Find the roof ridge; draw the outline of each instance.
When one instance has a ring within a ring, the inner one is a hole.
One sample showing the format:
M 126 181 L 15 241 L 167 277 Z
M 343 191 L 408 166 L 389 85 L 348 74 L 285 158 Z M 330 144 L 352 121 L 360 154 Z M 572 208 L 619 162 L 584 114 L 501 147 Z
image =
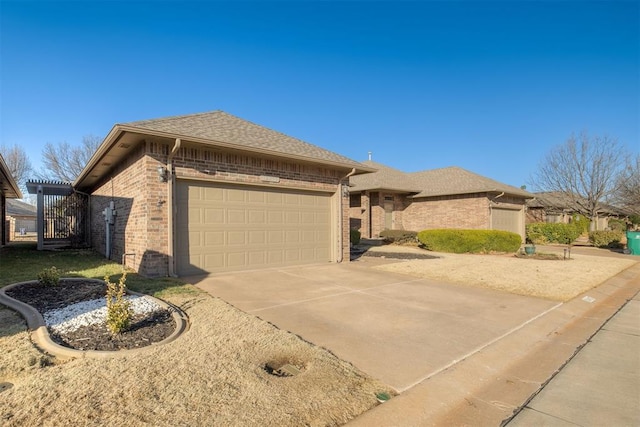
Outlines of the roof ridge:
M 177 115 L 157 118 L 149 119 L 138 120 L 130 122 L 121 123 L 117 123 L 117 125 L 133 125 L 139 123 L 143 123 L 163 121 L 170 121 L 174 120 L 194 117 L 208 115 L 216 113 L 220 113 L 235 117 L 236 117 L 222 110 L 218 109 L 219 110 L 215 110 L 204 112 Z

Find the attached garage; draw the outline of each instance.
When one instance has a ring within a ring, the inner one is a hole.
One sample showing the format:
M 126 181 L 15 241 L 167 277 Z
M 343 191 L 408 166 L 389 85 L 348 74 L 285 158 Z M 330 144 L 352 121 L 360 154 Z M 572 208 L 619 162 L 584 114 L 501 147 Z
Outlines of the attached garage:
M 491 209 L 491 219 L 492 229 L 512 232 L 521 235 L 523 234 L 522 226 L 523 228 L 523 214 L 522 210 L 494 208 Z
M 332 261 L 331 209 L 332 193 L 308 191 L 184 180 L 178 180 L 176 188 L 177 211 L 176 216 L 176 262 L 177 274 L 181 276 L 208 273 L 234 271 Z

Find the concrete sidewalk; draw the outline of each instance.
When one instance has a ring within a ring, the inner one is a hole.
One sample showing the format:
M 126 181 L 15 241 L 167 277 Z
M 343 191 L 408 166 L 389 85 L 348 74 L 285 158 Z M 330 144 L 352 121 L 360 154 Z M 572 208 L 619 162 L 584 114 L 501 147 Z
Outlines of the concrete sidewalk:
M 576 355 L 523 409 L 508 425 L 512 427 L 527 426 L 601 426 L 605 425 L 626 426 L 640 426 L 640 293 L 636 296 L 611 318 Z

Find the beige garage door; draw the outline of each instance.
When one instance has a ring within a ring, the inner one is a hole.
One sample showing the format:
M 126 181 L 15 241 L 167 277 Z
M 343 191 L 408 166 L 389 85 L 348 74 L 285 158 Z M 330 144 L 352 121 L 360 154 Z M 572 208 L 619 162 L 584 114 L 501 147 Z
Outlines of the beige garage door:
M 521 235 L 521 211 L 516 210 L 493 208 L 491 212 L 492 216 L 492 229 L 497 230 L 501 230 L 513 232 Z
M 239 185 L 233 186 L 187 181 L 177 181 L 177 228 L 175 256 L 178 274 L 183 276 L 208 272 L 231 271 L 330 261 L 331 234 L 330 229 L 330 194 L 287 191 Z

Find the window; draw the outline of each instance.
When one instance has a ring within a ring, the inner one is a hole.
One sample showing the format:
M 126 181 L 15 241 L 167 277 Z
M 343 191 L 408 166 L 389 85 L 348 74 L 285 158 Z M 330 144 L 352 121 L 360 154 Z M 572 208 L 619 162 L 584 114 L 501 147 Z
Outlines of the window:
M 361 207 L 361 197 L 360 193 L 356 193 L 358 194 L 351 194 L 350 197 L 350 207 Z

